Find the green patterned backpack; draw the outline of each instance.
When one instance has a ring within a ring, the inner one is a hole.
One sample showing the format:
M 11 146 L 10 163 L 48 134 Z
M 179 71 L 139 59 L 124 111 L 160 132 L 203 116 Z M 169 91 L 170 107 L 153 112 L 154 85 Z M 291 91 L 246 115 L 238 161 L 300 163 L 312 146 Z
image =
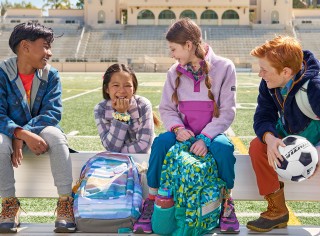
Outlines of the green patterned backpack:
M 166 156 L 162 169 L 160 187 L 170 189 L 173 191 L 175 199 L 175 214 L 176 228 L 172 234 L 181 236 L 190 235 L 202 235 L 218 226 L 221 210 L 222 190 L 225 186 L 225 182 L 218 177 L 218 169 L 213 155 L 209 152 L 205 157 L 201 157 L 189 152 L 191 146 L 195 139 L 191 139 L 185 142 L 177 142 L 169 151 Z

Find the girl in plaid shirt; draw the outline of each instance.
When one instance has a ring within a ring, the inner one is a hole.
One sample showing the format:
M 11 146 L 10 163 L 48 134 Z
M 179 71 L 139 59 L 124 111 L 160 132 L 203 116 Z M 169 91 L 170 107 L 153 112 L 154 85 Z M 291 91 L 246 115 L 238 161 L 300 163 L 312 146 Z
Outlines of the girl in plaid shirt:
M 103 77 L 102 91 L 104 100 L 97 104 L 94 109 L 94 113 L 95 119 L 102 144 L 108 151 L 126 153 L 147 153 L 150 149 L 154 136 L 154 126 L 152 106 L 149 100 L 144 97 L 136 95 L 138 84 L 136 76 L 133 70 L 124 64 L 112 64 L 106 71 Z M 158 124 L 159 120 L 155 119 L 155 124 Z

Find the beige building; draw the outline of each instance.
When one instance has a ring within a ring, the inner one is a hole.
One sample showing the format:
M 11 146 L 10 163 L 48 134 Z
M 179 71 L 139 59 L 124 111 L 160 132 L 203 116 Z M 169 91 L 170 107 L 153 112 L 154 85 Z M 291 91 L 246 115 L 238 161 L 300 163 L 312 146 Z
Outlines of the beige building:
M 264 24 L 281 24 L 285 25 L 290 23 L 292 15 L 292 0 L 200 0 L 185 0 L 181 1 L 173 0 L 85 0 L 84 17 L 85 24 L 94 28 L 107 28 L 125 24 L 130 25 L 169 25 L 173 19 L 184 17 L 188 17 L 193 19 L 200 25 L 246 25 L 259 23 Z

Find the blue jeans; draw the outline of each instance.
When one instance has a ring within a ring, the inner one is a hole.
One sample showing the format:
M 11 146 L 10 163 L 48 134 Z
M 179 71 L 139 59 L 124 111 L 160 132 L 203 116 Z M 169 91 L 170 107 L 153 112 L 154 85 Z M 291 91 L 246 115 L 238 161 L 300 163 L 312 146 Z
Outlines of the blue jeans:
M 234 147 L 230 140 L 223 134 L 218 134 L 212 141 L 208 151 L 210 151 L 215 159 L 217 164 L 219 177 L 226 182 L 227 189 L 232 189 L 234 186 L 235 172 L 234 167 L 236 160 L 233 154 L 234 150 Z M 149 167 L 147 172 L 147 176 L 148 186 L 152 188 L 159 188 L 160 184 L 160 180 L 163 162 L 168 151 L 176 142 L 176 135 L 172 132 L 167 132 L 159 135 L 154 141 L 151 148 L 151 152 L 149 162 Z

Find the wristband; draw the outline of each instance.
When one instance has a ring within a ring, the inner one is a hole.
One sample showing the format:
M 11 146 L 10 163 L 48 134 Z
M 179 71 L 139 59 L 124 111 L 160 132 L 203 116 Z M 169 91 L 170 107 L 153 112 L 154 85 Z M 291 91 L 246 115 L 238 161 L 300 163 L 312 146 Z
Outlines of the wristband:
M 176 127 L 172 130 L 176 135 L 178 131 L 178 130 L 183 128 L 185 127 L 179 126 L 177 127 Z
M 113 112 L 112 115 L 114 119 L 125 122 L 129 123 L 128 122 L 130 121 L 131 117 L 129 113 L 128 112 L 124 113 L 120 113 L 116 111 L 117 112 Z
M 203 134 L 200 134 L 196 136 L 196 140 L 200 140 L 200 139 L 204 141 L 205 145 L 208 147 L 210 147 L 211 143 L 211 139 L 209 138 Z

